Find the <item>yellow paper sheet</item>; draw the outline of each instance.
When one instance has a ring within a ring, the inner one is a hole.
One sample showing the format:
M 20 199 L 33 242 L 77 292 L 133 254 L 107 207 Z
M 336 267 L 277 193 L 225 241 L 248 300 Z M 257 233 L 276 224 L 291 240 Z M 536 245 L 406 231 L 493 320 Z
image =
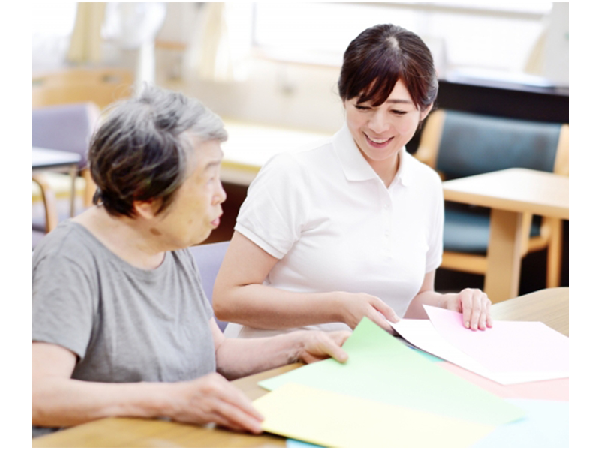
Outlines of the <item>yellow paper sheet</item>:
M 332 392 L 292 383 L 287 383 L 255 401 L 254 405 L 264 416 L 263 429 L 269 432 L 327 447 L 348 447 L 361 448 L 390 447 L 446 447 L 468 447 L 494 430 L 494 426 L 474 423 L 467 421 Z

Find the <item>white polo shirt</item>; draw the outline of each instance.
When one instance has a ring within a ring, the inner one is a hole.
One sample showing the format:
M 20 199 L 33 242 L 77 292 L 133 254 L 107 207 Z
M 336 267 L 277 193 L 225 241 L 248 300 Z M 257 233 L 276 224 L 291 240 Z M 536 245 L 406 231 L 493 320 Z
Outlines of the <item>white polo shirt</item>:
M 325 142 L 312 148 L 279 154 L 266 163 L 249 188 L 247 197 L 240 209 L 235 229 L 270 254 L 279 259 L 263 284 L 296 292 L 321 292 L 342 291 L 371 294 L 388 303 L 401 318 L 421 286 L 426 273 L 438 268 L 441 263 L 443 224 L 443 193 L 438 174 L 402 149 L 400 169 L 388 189 L 357 148 L 348 129 L 345 125 L 339 132 Z M 260 330 L 231 324 L 225 335 L 243 337 L 272 335 L 292 330 Z M 314 325 L 306 328 L 328 330 L 349 329 L 344 323 Z

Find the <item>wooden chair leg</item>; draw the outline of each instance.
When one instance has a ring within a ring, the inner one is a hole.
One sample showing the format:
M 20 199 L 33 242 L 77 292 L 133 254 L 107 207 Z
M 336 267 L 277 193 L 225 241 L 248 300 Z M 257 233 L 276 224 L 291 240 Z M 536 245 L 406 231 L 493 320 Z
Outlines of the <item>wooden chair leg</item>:
M 548 246 L 547 273 L 547 288 L 560 287 L 562 240 L 562 221 L 558 218 L 550 218 L 551 232 Z
M 54 192 L 43 176 L 39 174 L 32 174 L 32 180 L 39 186 L 45 211 L 45 232 L 48 233 L 56 227 L 58 223 L 58 219 L 57 206 Z

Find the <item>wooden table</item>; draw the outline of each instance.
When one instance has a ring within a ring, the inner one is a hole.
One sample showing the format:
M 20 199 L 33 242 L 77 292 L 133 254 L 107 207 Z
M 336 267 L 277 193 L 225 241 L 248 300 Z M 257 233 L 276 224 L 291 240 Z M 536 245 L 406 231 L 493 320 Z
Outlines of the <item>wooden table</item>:
M 200 447 L 204 448 L 225 447 L 286 447 L 286 438 L 267 434 L 257 436 L 217 429 L 156 420 L 125 418 L 109 418 L 88 423 L 32 440 L 32 448 L 55 447 Z M 568 336 L 569 332 L 569 288 L 564 287 L 538 291 L 491 306 L 494 319 L 511 320 L 539 321 Z M 258 382 L 297 368 L 301 364 L 293 364 L 237 380 L 233 382 L 252 399 L 259 398 L 267 392 L 257 385 Z
M 32 171 L 67 171 L 71 177 L 70 200 L 70 215 L 73 216 L 75 211 L 76 183 L 76 178 L 78 166 L 81 160 L 81 155 L 73 152 L 59 151 L 48 149 L 32 147 Z
M 494 303 L 515 297 L 518 293 L 518 289 L 521 265 L 522 245 L 521 228 L 523 213 L 527 213 L 569 220 L 569 178 L 555 174 L 526 169 L 514 168 L 443 182 L 444 196 L 446 200 L 487 207 L 491 208 L 490 237 L 487 270 L 485 275 L 484 290 Z

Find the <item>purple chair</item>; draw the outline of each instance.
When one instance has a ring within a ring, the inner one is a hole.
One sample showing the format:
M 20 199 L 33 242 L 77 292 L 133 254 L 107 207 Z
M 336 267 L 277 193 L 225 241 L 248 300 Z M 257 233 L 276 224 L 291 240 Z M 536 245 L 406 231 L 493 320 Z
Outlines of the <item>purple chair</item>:
M 67 151 L 80 154 L 82 158 L 79 168 L 79 175 L 85 179 L 85 197 L 82 202 L 77 202 L 78 212 L 80 212 L 91 204 L 91 198 L 94 188 L 87 166 L 87 152 L 90 139 L 100 117 L 100 111 L 94 103 L 77 103 L 45 107 L 32 109 L 32 146 L 61 151 Z M 47 212 L 44 205 L 34 204 L 32 212 L 32 230 L 44 233 L 49 231 L 45 219 Z M 56 200 L 56 215 L 59 222 L 69 217 L 69 202 L 65 199 Z M 49 179 L 42 174 L 42 178 Z M 52 184 L 48 183 L 51 189 Z
M 212 302 L 213 287 L 220 267 L 229 244 L 229 241 L 225 241 L 194 246 L 189 248 L 193 256 L 199 272 L 203 289 L 208 299 Z M 219 320 L 215 318 L 219 327 L 223 332 L 228 323 Z

